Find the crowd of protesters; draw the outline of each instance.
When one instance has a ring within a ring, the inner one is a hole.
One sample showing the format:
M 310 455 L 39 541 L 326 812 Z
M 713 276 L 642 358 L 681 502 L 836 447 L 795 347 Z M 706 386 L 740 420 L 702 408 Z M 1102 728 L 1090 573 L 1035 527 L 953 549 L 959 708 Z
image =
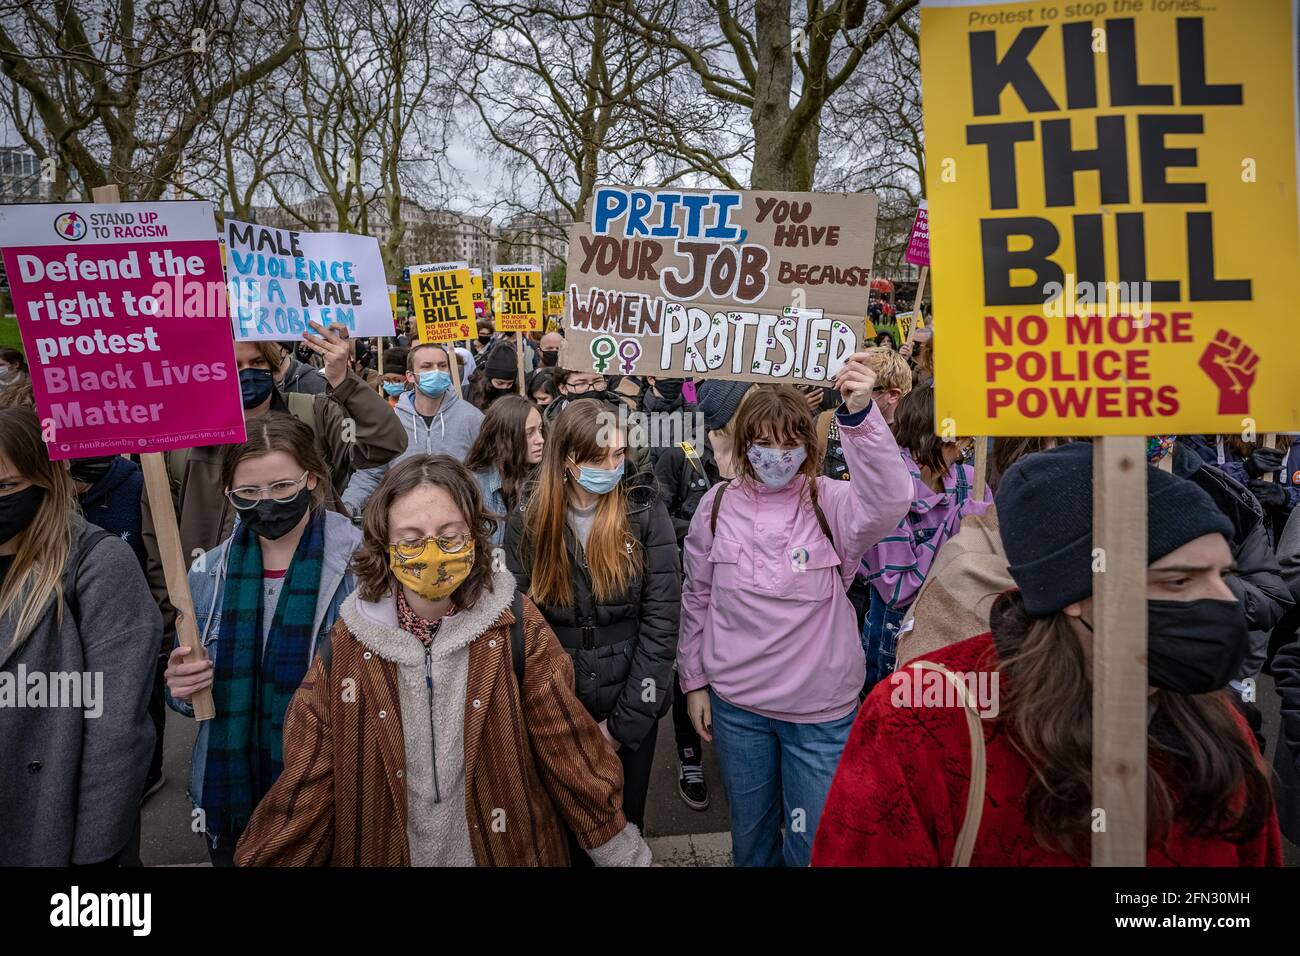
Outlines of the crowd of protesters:
M 703 749 L 715 749 L 736 865 L 1087 865 L 1092 827 L 1093 467 L 1089 441 L 935 435 L 932 332 L 896 347 L 890 335 L 851 357 L 829 388 L 615 376 L 565 369 L 562 333 L 504 336 L 485 318 L 465 345 L 422 343 L 413 328 L 373 346 L 316 325 L 300 342 L 235 344 L 247 440 L 169 453 L 167 464 L 201 651 L 181 645 L 141 469 L 126 456 L 51 462 L 33 409 L 24 354 L 0 350 L 0 674 L 73 672 L 103 675 L 95 720 L 68 706 L 0 710 L 0 865 L 139 865 L 141 804 L 161 787 L 165 708 L 193 717 L 195 695 L 210 695 L 217 715 L 200 723 L 186 783 L 213 865 L 649 866 L 654 814 L 646 808 L 661 720 L 671 715 L 679 797 L 694 811 L 711 806 Z M 1300 440 L 1161 435 L 1148 440 L 1148 863 L 1155 865 L 1279 865 L 1283 838 L 1300 834 Z M 1274 766 L 1267 765 L 1257 691 L 1260 674 L 1270 673 L 1282 703 Z M 651 442 L 625 412 L 667 416 L 682 427 L 672 442 Z M 930 677 L 957 692 L 937 705 L 920 691 Z

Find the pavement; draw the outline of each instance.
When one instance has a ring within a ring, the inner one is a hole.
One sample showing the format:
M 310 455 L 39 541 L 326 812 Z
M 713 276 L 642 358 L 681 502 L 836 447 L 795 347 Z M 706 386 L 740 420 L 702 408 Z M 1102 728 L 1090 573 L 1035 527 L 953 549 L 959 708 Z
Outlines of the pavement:
M 731 852 L 727 803 L 723 792 L 715 753 L 710 745 L 704 745 L 704 768 L 712 802 L 704 812 L 688 808 L 677 793 L 676 749 L 671 714 L 660 721 L 652 779 L 647 802 L 645 835 L 657 860 L 667 866 L 730 866 Z M 169 710 L 165 739 L 164 772 L 167 784 L 143 807 L 141 856 L 145 866 L 206 864 L 207 855 L 203 838 L 191 830 L 191 810 L 186 790 L 190 753 L 197 726 L 193 721 Z M 1280 702 L 1269 677 L 1260 676 L 1257 699 L 1264 716 L 1264 731 L 1270 743 L 1265 754 L 1271 766 L 1280 717 Z M 1284 857 L 1287 866 L 1300 866 L 1300 849 L 1284 841 Z

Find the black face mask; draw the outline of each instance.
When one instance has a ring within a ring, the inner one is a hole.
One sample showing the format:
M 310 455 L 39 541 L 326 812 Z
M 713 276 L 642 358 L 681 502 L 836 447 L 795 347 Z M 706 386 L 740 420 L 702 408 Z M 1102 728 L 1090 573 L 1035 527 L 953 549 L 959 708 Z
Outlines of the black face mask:
M 277 501 L 267 500 L 259 501 L 254 508 L 239 513 L 241 521 L 259 536 L 271 540 L 276 540 L 286 535 L 297 525 L 310 506 L 310 494 L 304 487 L 295 498 L 287 501 Z
M 491 334 L 479 334 L 478 339 L 479 343 L 484 345 L 488 344 L 491 340 L 492 336 Z
M 1249 633 L 1245 616 L 1240 602 L 1215 599 L 1185 601 L 1148 600 L 1148 681 L 1151 686 L 1181 694 L 1202 694 L 1219 690 L 1240 675 L 1240 668 L 1248 649 Z
M 242 404 L 244 409 L 256 408 L 265 402 L 270 396 L 274 387 L 273 375 L 269 370 L 252 368 L 247 368 L 239 371 Z
M 26 530 L 34 519 L 45 497 L 45 488 L 33 485 L 26 489 L 0 498 L 0 544 L 6 543 L 20 533 Z
M 516 388 L 498 388 L 494 386 L 488 386 L 485 392 L 488 402 L 494 401 L 501 397 L 516 393 Z
M 548 367 L 552 367 L 557 366 L 559 354 L 558 350 L 541 350 L 541 365 Z
M 70 463 L 70 475 L 74 481 L 93 486 L 99 481 L 110 471 L 117 456 L 102 456 L 75 460 Z

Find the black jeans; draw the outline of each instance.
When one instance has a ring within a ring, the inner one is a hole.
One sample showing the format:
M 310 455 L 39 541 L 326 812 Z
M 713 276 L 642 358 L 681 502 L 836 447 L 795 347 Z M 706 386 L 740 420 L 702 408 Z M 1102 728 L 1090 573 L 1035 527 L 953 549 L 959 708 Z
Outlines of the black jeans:
M 672 706 L 672 716 L 676 744 L 679 761 L 683 751 L 689 749 L 693 750 L 698 764 L 702 759 L 702 742 L 689 717 L 685 692 L 678 683 Z
M 618 753 L 624 776 L 623 807 L 625 817 L 643 831 L 645 809 L 657 738 L 658 724 L 657 721 L 639 747 L 634 750 L 620 746 Z M 575 867 L 589 867 L 593 864 L 570 830 L 568 836 L 571 865 Z

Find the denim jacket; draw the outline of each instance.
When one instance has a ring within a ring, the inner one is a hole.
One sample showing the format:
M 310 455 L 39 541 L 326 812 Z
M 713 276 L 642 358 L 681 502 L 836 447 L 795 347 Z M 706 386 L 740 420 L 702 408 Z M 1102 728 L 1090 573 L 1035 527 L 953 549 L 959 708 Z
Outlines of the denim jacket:
M 361 532 L 348 518 L 331 511 L 325 511 L 323 562 L 314 618 L 313 641 L 309 656 L 314 656 L 318 640 L 331 629 L 345 600 L 355 588 L 354 578 L 348 571 L 348 565 L 362 538 Z M 189 572 L 188 577 L 200 637 L 208 658 L 215 661 L 220 649 L 219 630 L 226 577 L 226 569 L 232 537 L 196 559 Z M 202 721 L 199 727 L 192 754 L 188 791 L 193 807 L 202 806 L 202 786 L 205 774 L 208 739 L 212 721 Z M 168 691 L 166 697 L 169 707 L 186 716 L 194 717 L 190 702 L 175 700 Z

